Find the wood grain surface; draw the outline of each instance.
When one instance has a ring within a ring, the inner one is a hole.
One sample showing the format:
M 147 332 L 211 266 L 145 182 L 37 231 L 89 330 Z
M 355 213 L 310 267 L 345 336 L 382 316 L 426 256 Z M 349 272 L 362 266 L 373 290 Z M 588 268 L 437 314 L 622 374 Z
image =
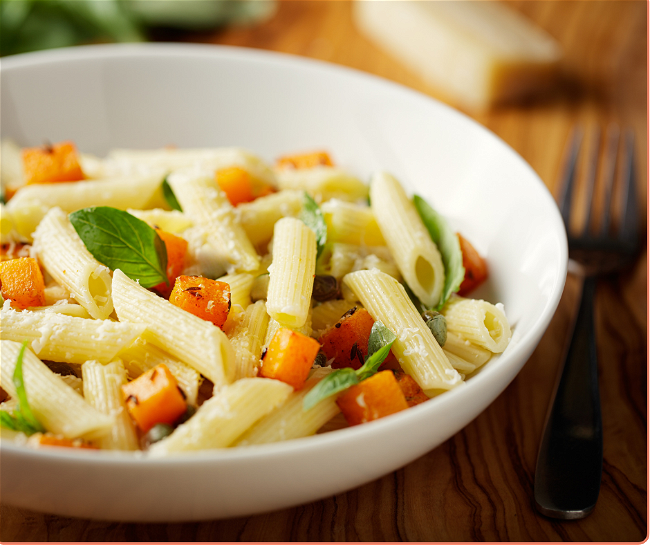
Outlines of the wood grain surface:
M 547 408 L 577 302 L 579 280 L 570 275 L 557 312 L 534 354 L 513 382 L 482 415 L 442 445 L 402 469 L 360 488 L 303 506 L 257 516 L 186 524 L 122 524 L 60 517 L 1 506 L 0 537 L 2 541 L 492 541 L 643 541 L 647 535 L 647 241 L 642 252 L 632 269 L 599 282 L 596 305 L 602 408 L 604 419 L 604 461 L 601 492 L 595 511 L 584 520 L 563 522 L 544 518 L 534 510 L 533 487 L 537 451 Z M 572 126 L 578 121 L 589 127 L 615 122 L 635 129 L 639 207 L 645 227 L 647 220 L 647 4 L 643 1 L 582 1 L 548 2 L 526 1 L 509 3 L 556 37 L 565 51 L 563 81 L 553 93 L 540 100 L 506 106 L 473 117 L 504 140 L 526 159 L 555 194 L 564 145 Z M 161 34 L 158 38 L 262 48 L 315 58 L 370 72 L 436 96 L 424 82 L 361 35 L 354 26 L 349 1 L 285 1 L 271 20 L 253 27 L 235 27 L 198 35 Z

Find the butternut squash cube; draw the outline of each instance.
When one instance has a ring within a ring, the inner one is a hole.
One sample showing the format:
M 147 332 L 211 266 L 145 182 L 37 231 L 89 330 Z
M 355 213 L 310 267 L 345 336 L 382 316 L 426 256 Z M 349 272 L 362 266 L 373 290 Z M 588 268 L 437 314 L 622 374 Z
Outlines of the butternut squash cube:
M 392 371 L 382 371 L 351 387 L 338 397 L 336 402 L 350 426 L 361 424 L 387 416 L 408 408 L 409 406 L 401 389 Z
M 62 142 L 54 145 L 37 148 L 26 148 L 22 150 L 25 184 L 40 184 L 44 183 L 77 181 L 86 179 L 79 163 L 75 146 L 72 142 Z
M 145 433 L 158 423 L 162 423 L 172 425 L 186 412 L 187 406 L 185 398 L 176 381 L 166 365 L 160 364 L 122 387 L 124 398 L 130 415 L 141 431 Z
M 300 333 L 281 327 L 275 334 L 264 355 L 262 365 L 260 369 L 260 376 L 282 381 L 290 385 L 296 390 L 302 389 L 321 345 L 315 340 Z
M 44 283 L 43 275 L 35 258 L 24 257 L 0 261 L 0 278 L 2 298 L 11 300 L 12 307 L 18 309 L 25 309 L 29 307 L 41 306 L 45 306 Z

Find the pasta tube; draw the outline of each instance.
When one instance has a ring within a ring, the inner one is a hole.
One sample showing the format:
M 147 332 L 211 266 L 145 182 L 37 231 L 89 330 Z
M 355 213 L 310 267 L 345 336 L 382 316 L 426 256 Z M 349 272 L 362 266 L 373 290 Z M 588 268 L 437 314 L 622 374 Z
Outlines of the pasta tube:
M 482 300 L 468 299 L 456 296 L 447 302 L 441 313 L 446 317 L 448 332 L 455 333 L 474 344 L 493 353 L 502 353 L 507 346 L 511 336 L 511 330 L 504 312 L 497 306 Z
M 153 455 L 162 455 L 170 453 L 205 449 L 224 448 L 229 446 L 253 424 L 287 399 L 293 388 L 284 382 L 262 378 L 244 378 L 226 387 L 202 404 L 193 417 L 181 425 L 167 438 L 153 445 L 149 452 Z
M 269 270 L 270 276 L 267 299 L 267 310 L 270 316 L 276 320 L 282 325 L 291 328 L 300 328 L 306 323 L 310 308 L 316 262 L 316 238 L 314 232 L 302 222 L 294 218 L 284 218 L 276 223 L 273 246 L 273 261 Z
M 50 208 L 55 207 L 61 208 L 65 212 L 72 212 L 82 208 L 94 206 L 109 206 L 121 209 L 131 208 L 145 208 L 158 190 L 162 181 L 162 174 L 133 176 L 101 180 L 88 180 L 80 182 L 62 182 L 51 184 L 33 184 L 22 187 L 8 203 L 7 207 L 17 231 L 24 237 L 31 239 L 31 235 Z
M 89 360 L 82 365 L 83 389 L 85 400 L 96 409 L 102 413 L 114 417 L 115 422 L 109 433 L 97 441 L 98 446 L 103 449 L 120 450 L 139 450 L 137 433 L 124 403 L 121 386 L 127 383 L 126 371 L 121 361 L 115 360 L 104 365 L 94 360 Z
M 34 233 L 34 245 L 40 260 L 47 272 L 61 285 L 66 288 L 78 303 L 84 307 L 93 318 L 106 320 L 113 310 L 111 294 L 111 278 L 109 269 L 97 261 L 87 249 L 70 222 L 66 213 L 59 208 L 53 208 L 47 214 Z
M 192 169 L 176 171 L 169 175 L 167 179 L 175 194 L 185 214 L 191 217 L 195 225 L 205 232 L 209 244 L 218 252 L 229 265 L 228 273 L 239 272 L 256 271 L 259 267 L 259 257 L 238 220 L 232 206 L 217 184 L 215 177 Z
M 129 345 L 139 336 L 144 333 L 145 326 L 140 324 L 122 323 L 106 320 L 96 320 L 80 318 L 52 312 L 15 311 L 7 305 L 0 312 L 0 334 L 3 339 L 19 342 L 27 340 L 31 349 L 42 359 L 54 361 L 81 364 L 92 358 L 106 364 L 112 360 L 120 350 Z
M 24 382 L 30 406 L 37 419 L 48 431 L 69 438 L 99 439 L 111 431 L 115 418 L 101 413 L 85 401 L 83 397 L 54 373 L 37 357 L 28 348 L 24 353 L 22 366 Z M 16 397 L 16 388 L 12 379 L 19 353 L 21 349 L 21 343 L 2 339 L 0 343 L 0 386 L 12 397 Z
M 452 366 L 422 318 L 411 302 L 402 285 L 390 276 L 377 270 L 350 273 L 344 277 L 344 282 L 354 291 L 373 318 L 384 323 L 397 337 L 392 346 L 392 350 L 405 372 L 413 377 L 423 390 L 443 389 L 448 390 L 463 382 L 460 376 Z
M 219 388 L 231 381 L 233 351 L 226 335 L 216 326 L 173 305 L 166 300 L 147 290 L 129 278 L 118 269 L 113 274 L 113 292 L 115 309 L 120 321 L 145 324 L 146 328 L 145 339 L 189 365 L 208 378 Z
M 371 182 L 371 206 L 380 229 L 403 277 L 415 295 L 428 307 L 434 307 L 439 301 L 444 283 L 445 274 L 441 256 L 429 233 L 420 218 L 416 209 L 397 180 L 387 173 L 381 172 L 374 175 Z
M 339 413 L 340 409 L 336 403 L 336 395 L 324 399 L 307 411 L 303 410 L 303 399 L 315 385 L 332 371 L 329 367 L 316 370 L 307 381 L 302 389 L 291 393 L 285 402 L 258 422 L 237 441 L 234 446 L 244 446 L 276 442 L 313 435 L 326 423 Z

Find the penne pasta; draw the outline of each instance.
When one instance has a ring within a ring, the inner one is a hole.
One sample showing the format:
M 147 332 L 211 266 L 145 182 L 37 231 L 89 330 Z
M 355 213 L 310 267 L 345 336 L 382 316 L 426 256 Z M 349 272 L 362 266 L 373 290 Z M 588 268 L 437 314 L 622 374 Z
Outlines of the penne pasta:
M 150 450 L 152 455 L 160 455 L 204 449 L 224 448 L 229 446 L 252 425 L 276 407 L 283 403 L 293 390 L 291 386 L 277 380 L 261 378 L 244 378 L 226 387 L 203 404 L 192 418 L 177 428 L 169 437 L 154 445 Z
M 291 393 L 283 404 L 264 417 L 240 438 L 233 446 L 244 446 L 276 442 L 310 436 L 314 434 L 327 422 L 341 412 L 334 397 L 326 398 L 307 411 L 303 411 L 303 401 L 305 397 L 313 387 L 332 371 L 329 367 L 315 370 L 302 389 Z
M 442 311 L 447 321 L 447 328 L 449 332 L 455 333 L 474 344 L 493 353 L 501 353 L 507 346 L 511 336 L 511 330 L 504 312 L 498 307 L 482 300 L 468 299 L 456 296 L 448 301 Z
M 354 291 L 373 318 L 385 324 L 397 337 L 391 349 L 405 372 L 413 377 L 423 390 L 442 389 L 448 390 L 463 382 L 458 373 L 452 366 L 422 318 L 411 302 L 403 287 L 393 278 L 377 270 L 349 273 L 343 281 Z
M 231 382 L 233 353 L 231 345 L 225 334 L 211 323 L 201 319 L 177 307 L 142 287 L 119 270 L 115 270 L 113 277 L 113 294 L 116 313 L 120 321 L 143 324 L 146 328 L 145 339 L 184 362 L 212 381 L 218 388 Z
M 146 330 L 143 324 L 121 323 L 109 320 L 100 320 L 86 319 L 53 312 L 38 312 L 24 311 L 18 312 L 5 305 L 0 312 L 0 334 L 2 339 L 18 342 L 28 341 L 32 351 L 42 359 L 54 361 L 81 364 L 90 359 L 95 359 L 103 363 L 108 363 L 125 347 L 129 345 Z
M 127 383 L 127 375 L 121 360 L 115 360 L 103 365 L 95 360 L 89 360 L 82 365 L 83 389 L 85 400 L 98 411 L 114 418 L 114 423 L 109 433 L 97 440 L 98 446 L 103 449 L 124 450 L 130 451 L 139 449 L 138 437 L 134 426 L 126 408 L 122 393 L 121 387 Z
M 147 208 L 161 185 L 162 175 L 148 175 L 132 176 L 99 180 L 89 180 L 81 182 L 61 182 L 53 184 L 35 184 L 23 186 L 9 202 L 6 207 L 18 232 L 27 239 L 31 241 L 31 235 L 49 210 L 55 206 L 66 212 L 72 212 L 82 208 L 97 206 L 109 206 L 125 210 L 127 208 Z
M 418 214 L 416 209 L 397 180 L 389 174 L 382 172 L 373 176 L 371 182 L 371 206 L 380 229 L 392 253 L 399 270 L 414 294 L 428 307 L 434 307 L 439 301 L 444 283 L 444 268 L 440 254 Z
M 98 439 L 109 434 L 114 424 L 114 418 L 102 413 L 93 407 L 78 393 L 53 372 L 30 350 L 25 349 L 22 365 L 24 383 L 29 399 L 30 406 L 36 418 L 48 431 L 70 438 Z M 16 388 L 12 380 L 18 356 L 21 349 L 21 343 L 8 340 L 0 339 L 0 385 L 12 398 L 16 396 Z
M 58 208 L 53 208 L 47 214 L 34 233 L 34 246 L 39 256 L 39 260 L 50 275 L 62 286 L 68 290 L 73 298 L 88 311 L 91 317 L 98 319 L 106 319 L 113 311 L 110 270 L 95 259 L 88 251 L 64 212 Z
M 314 232 L 302 222 L 294 218 L 283 218 L 276 223 L 274 236 L 273 261 L 269 271 L 270 276 L 267 299 L 267 310 L 270 316 L 276 320 L 282 325 L 291 328 L 299 328 L 305 325 L 311 304 L 311 299 L 316 262 L 316 238 Z
M 214 177 L 194 169 L 174 171 L 166 178 L 178 199 L 185 214 L 189 215 L 200 233 L 204 234 L 205 240 L 226 264 L 226 268 L 229 273 L 238 272 L 256 271 L 259 267 L 259 257 L 238 220 L 231 205 L 226 196 L 220 189 Z

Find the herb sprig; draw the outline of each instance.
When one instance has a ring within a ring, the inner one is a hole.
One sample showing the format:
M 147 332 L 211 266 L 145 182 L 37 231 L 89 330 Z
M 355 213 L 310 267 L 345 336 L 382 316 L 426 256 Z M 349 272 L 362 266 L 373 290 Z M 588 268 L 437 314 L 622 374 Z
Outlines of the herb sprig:
M 462 253 L 457 235 L 449 226 L 445 218 L 434 210 L 422 197 L 415 195 L 413 201 L 416 208 L 433 241 L 439 249 L 445 270 L 445 280 L 440 300 L 434 308 L 424 310 L 440 310 L 452 294 L 458 291 L 465 275 L 465 270 L 462 263 Z
M 316 236 L 317 246 L 317 258 L 320 257 L 327 240 L 327 226 L 320 208 L 311 196 L 305 192 L 303 198 L 303 206 L 299 216 L 300 220 L 313 230 Z
M 130 278 L 137 281 L 146 289 L 164 282 L 169 286 L 169 280 L 166 273 L 167 263 L 167 251 L 164 243 L 155 230 L 145 222 L 126 212 L 112 207 L 101 206 L 82 209 L 70 214 L 69 218 L 73 226 L 88 250 L 98 261 L 113 270 L 119 269 Z
M 380 321 L 376 321 L 373 325 L 368 343 L 368 355 L 365 359 L 364 364 L 358 369 L 346 368 L 335 370 L 318 383 L 305 397 L 303 401 L 303 411 L 308 410 L 324 399 L 340 392 L 374 375 L 388 355 L 396 336 Z
M 164 198 L 170 207 L 174 210 L 182 212 L 182 208 L 177 199 L 172 189 L 167 180 L 167 177 L 165 177 L 162 182 L 161 186 Z
M 16 395 L 18 402 L 12 414 L 5 410 L 0 411 L 0 426 L 16 431 L 22 432 L 28 435 L 32 435 L 38 432 L 44 433 L 46 430 L 34 415 L 28 402 L 26 389 L 22 371 L 22 367 L 24 355 L 28 342 L 24 341 L 18 355 L 12 379 L 14 385 L 16 389 Z

